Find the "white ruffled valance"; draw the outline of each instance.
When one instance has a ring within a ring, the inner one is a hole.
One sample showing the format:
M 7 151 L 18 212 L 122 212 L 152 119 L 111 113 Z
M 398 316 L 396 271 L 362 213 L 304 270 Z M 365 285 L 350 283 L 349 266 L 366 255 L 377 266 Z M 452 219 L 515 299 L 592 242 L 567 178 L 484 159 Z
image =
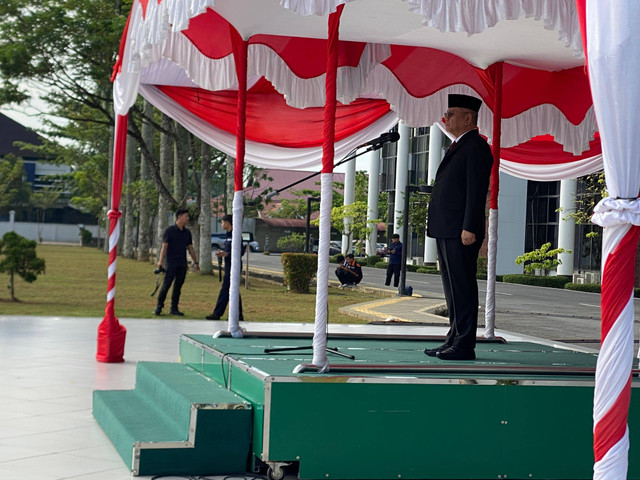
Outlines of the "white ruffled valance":
M 336 10 L 339 5 L 348 3 L 354 0 L 281 0 L 280 4 L 284 8 L 291 10 L 297 14 L 306 16 L 311 15 L 322 16 L 326 16 L 336 11 Z
M 589 149 L 589 143 L 598 129 L 592 107 L 588 110 L 581 124 L 574 125 L 552 104 L 545 104 L 534 107 L 511 118 L 502 119 L 502 127 L 501 146 L 506 148 L 521 144 L 538 135 L 550 134 L 554 136 L 555 141 L 563 145 L 565 151 L 577 155 Z M 453 85 L 438 91 L 427 97 L 417 98 L 410 95 L 392 72 L 382 64 L 374 68 L 365 85 L 366 94 L 386 99 L 401 120 L 411 127 L 419 127 L 439 122 L 447 108 L 449 94 L 464 94 L 479 97 L 479 93 L 467 85 L 461 84 Z M 493 118 L 491 110 L 483 103 L 478 116 L 478 125 L 481 132 L 491 142 L 493 131 Z
M 611 227 L 621 225 L 633 225 L 640 226 L 640 199 L 623 199 L 607 197 L 599 202 L 594 208 L 594 213 L 591 219 L 592 222 L 603 227 Z
M 297 108 L 316 107 L 323 106 L 325 102 L 325 75 L 309 78 L 301 78 L 294 74 L 283 59 L 274 51 L 265 45 L 252 43 L 249 47 L 249 62 L 248 71 L 249 75 L 263 76 L 272 83 L 275 89 L 284 96 L 288 105 Z M 390 46 L 381 44 L 366 44 L 357 67 L 339 67 L 337 73 L 337 99 L 344 104 L 348 104 L 360 96 L 370 72 L 378 65 L 389 57 L 391 53 Z
M 532 18 L 543 22 L 545 29 L 558 31 L 560 40 L 578 56 L 582 55 L 583 51 L 580 29 L 574 0 L 408 0 L 409 10 L 422 16 L 424 25 L 436 28 L 443 32 L 465 32 L 471 35 L 476 34 L 496 25 L 500 20 L 514 20 L 521 17 Z
M 536 181 L 547 182 L 576 178 L 596 172 L 603 169 L 603 164 L 602 155 L 596 155 L 596 156 L 574 161 L 568 163 L 552 164 L 527 164 L 509 161 L 501 158 L 500 163 L 500 171 L 519 178 Z

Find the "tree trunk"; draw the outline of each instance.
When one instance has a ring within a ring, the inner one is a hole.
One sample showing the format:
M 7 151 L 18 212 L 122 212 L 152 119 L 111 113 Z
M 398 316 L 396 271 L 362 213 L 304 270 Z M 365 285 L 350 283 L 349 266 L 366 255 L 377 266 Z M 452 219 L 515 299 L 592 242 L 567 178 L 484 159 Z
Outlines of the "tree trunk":
M 14 293 L 14 273 L 12 269 L 10 272 L 10 283 L 9 287 L 10 293 L 10 297 L 11 301 L 15 301 L 16 299 Z
M 233 208 L 233 199 L 235 188 L 234 175 L 235 159 L 227 154 L 227 160 L 226 164 L 227 168 L 226 187 L 226 214 L 232 214 Z
M 148 162 L 152 161 L 147 155 L 143 154 L 140 167 L 140 176 L 141 192 L 139 202 L 138 252 L 137 250 L 137 257 L 139 261 L 149 261 L 149 253 L 151 245 L 151 236 L 152 228 L 150 220 L 150 208 L 149 199 L 146 194 L 146 183 L 150 181 Z M 142 127 L 142 136 L 148 151 L 153 151 L 153 147 L 154 129 L 149 123 L 145 122 Z M 144 108 L 146 117 L 153 117 L 153 107 L 149 102 L 145 101 Z
M 190 153 L 188 146 L 188 132 L 182 127 L 178 125 L 177 128 L 177 138 L 174 144 L 174 198 L 178 203 L 178 208 L 184 208 L 186 205 L 187 189 L 187 182 L 188 168 Z
M 203 274 L 212 274 L 211 234 L 211 180 L 212 176 L 211 159 L 211 150 L 210 146 L 203 142 L 201 148 L 201 183 L 200 232 L 200 242 L 199 255 L 200 269 Z
M 169 135 L 162 133 L 160 139 L 160 174 L 163 184 L 168 187 L 171 180 L 171 169 L 173 165 L 172 156 L 172 140 Z M 161 195 L 159 195 L 158 202 L 158 211 L 157 234 L 154 243 L 156 246 L 158 253 L 162 242 L 162 235 L 169 224 L 170 206 L 167 200 Z M 172 120 L 163 113 L 162 120 L 163 128 L 169 132 L 172 128 Z
M 135 139 L 128 137 L 126 152 L 125 171 L 125 183 L 126 187 L 124 217 L 124 244 L 122 250 L 122 256 L 126 258 L 134 258 L 135 244 L 135 225 L 134 202 L 134 195 L 132 187 L 135 181 L 136 159 L 136 153 L 137 151 Z

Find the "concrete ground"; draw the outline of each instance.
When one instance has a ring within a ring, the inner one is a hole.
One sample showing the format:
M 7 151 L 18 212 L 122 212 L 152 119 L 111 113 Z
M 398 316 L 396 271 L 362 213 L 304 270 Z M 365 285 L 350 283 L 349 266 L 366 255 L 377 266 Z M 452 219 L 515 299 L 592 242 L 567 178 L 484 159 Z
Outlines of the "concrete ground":
M 0 316 L 0 478 L 10 480 L 59 480 L 66 479 L 99 480 L 123 480 L 131 478 L 128 470 L 108 439 L 92 417 L 92 390 L 97 389 L 130 389 L 134 387 L 136 362 L 141 361 L 178 361 L 179 334 L 184 333 L 212 334 L 216 331 L 226 329 L 226 322 L 209 322 L 201 320 L 139 319 L 119 319 L 127 329 L 125 362 L 112 364 L 98 363 L 95 359 L 97 331 L 101 318 Z M 425 326 L 413 324 L 387 324 L 383 325 L 331 325 L 330 332 L 376 333 L 385 335 L 420 334 L 442 335 L 447 331 L 445 326 Z M 267 324 L 250 322 L 243 326 L 250 331 L 314 331 L 311 324 Z M 375 314 L 386 315 L 385 309 L 401 305 L 409 312 L 421 309 L 427 300 L 413 299 L 362 308 Z M 496 332 L 512 341 L 528 338 L 500 331 Z M 254 478 L 254 474 L 247 474 L 246 479 Z

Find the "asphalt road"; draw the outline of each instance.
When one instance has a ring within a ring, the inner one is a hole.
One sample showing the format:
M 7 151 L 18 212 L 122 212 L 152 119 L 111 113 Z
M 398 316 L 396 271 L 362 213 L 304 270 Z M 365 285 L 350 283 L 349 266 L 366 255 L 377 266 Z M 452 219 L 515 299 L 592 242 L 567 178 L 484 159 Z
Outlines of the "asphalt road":
M 559 289 L 530 286 L 497 282 L 496 287 L 496 328 L 518 333 L 583 345 L 592 348 L 598 348 L 600 337 L 600 294 Z M 413 287 L 414 293 L 445 299 L 439 275 L 420 274 L 407 272 L 406 285 Z M 254 252 L 249 259 L 250 265 L 262 268 L 282 272 L 279 254 L 264 255 Z M 384 286 L 385 270 L 367 267 L 363 267 L 363 285 L 390 289 Z M 640 299 L 634 299 L 635 315 L 634 330 L 636 339 L 640 333 Z M 480 318 L 483 321 L 486 290 L 486 281 L 479 281 L 481 311 Z

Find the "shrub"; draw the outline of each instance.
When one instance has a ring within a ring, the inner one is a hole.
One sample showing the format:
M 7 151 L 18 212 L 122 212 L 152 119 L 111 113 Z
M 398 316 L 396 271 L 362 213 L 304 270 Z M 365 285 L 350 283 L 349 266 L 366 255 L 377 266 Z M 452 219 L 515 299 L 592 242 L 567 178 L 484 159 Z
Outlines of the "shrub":
M 378 262 L 374 265 L 375 268 L 386 269 L 388 265 L 386 262 L 382 261 Z
M 87 246 L 91 244 L 92 238 L 92 232 L 84 228 L 80 228 L 81 241 L 81 245 L 83 246 Z
M 502 281 L 506 283 L 513 283 L 546 287 L 557 288 L 564 288 L 565 284 L 570 282 L 570 278 L 563 276 L 537 276 L 521 274 L 508 274 L 503 276 Z
M 601 284 L 579 284 L 570 282 L 566 284 L 565 283 L 564 288 L 566 289 L 578 291 L 588 292 L 595 293 L 601 293 Z
M 438 267 L 432 266 L 421 266 L 416 269 L 417 274 L 418 273 L 431 274 L 438 274 L 440 273 L 437 268 Z
M 484 274 L 486 278 L 488 259 L 489 258 L 479 256 L 477 260 L 477 273 L 480 274 Z
M 309 293 L 309 288 L 311 280 L 317 272 L 317 256 L 313 254 L 284 253 L 281 257 L 281 261 L 283 268 L 285 283 L 288 287 L 289 291 L 297 293 Z
M 371 256 L 370 256 L 365 259 L 366 265 L 371 266 L 375 266 L 377 263 L 382 261 L 382 257 L 381 257 L 377 255 L 373 255 Z
M 292 234 L 279 238 L 277 241 L 277 246 L 281 251 L 288 252 L 300 252 L 304 251 L 305 241 L 305 235 L 297 233 L 290 233 Z

